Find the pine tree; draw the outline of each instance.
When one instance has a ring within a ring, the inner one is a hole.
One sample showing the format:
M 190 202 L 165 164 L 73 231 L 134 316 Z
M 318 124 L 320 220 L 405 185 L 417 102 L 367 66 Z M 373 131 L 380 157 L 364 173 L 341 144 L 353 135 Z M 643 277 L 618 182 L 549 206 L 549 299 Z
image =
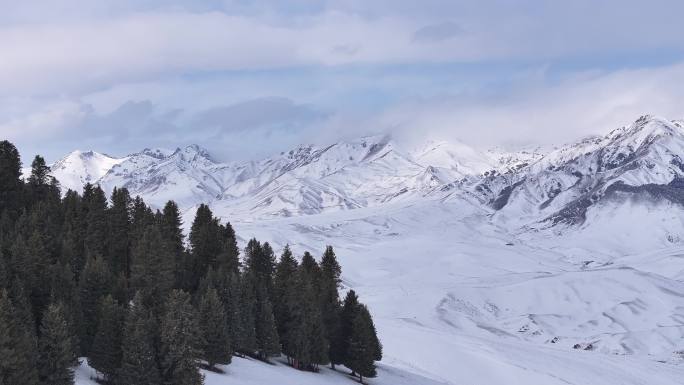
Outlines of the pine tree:
M 103 190 L 98 186 L 94 186 L 87 195 L 84 192 L 84 206 L 86 210 L 86 229 L 84 242 L 87 257 L 107 257 L 108 239 L 108 227 L 106 211 L 107 211 L 107 200 Z
M 255 331 L 256 339 L 256 346 L 259 357 L 263 360 L 267 360 L 269 357 L 280 354 L 280 346 L 275 319 L 273 313 L 273 308 L 269 299 L 262 295 L 262 300 L 258 302 L 258 307 L 256 310 Z
M 161 376 L 157 364 L 155 346 L 155 332 L 156 328 L 155 321 L 150 311 L 146 309 L 142 302 L 142 296 L 136 293 L 126 317 L 123 335 L 121 368 L 119 372 L 119 383 L 122 385 L 161 385 Z
M 131 249 L 134 249 L 138 241 L 143 235 L 148 227 L 154 223 L 154 216 L 151 209 L 147 206 L 142 198 L 138 196 L 136 196 L 132 203 L 131 218 L 131 227 L 130 236 Z
M 203 357 L 207 362 L 208 366 L 212 368 L 217 364 L 229 364 L 231 361 L 231 350 L 230 333 L 228 327 L 228 323 L 224 307 L 219 298 L 216 289 L 212 288 L 208 288 L 201 299 L 199 307 L 199 325 L 203 342 Z
M 332 368 L 334 369 L 336 364 L 342 364 L 344 359 L 344 353 L 339 343 L 340 323 L 340 317 L 341 307 L 338 290 L 340 282 L 341 268 L 337 261 L 332 246 L 327 246 L 320 265 L 321 269 L 320 291 L 321 311 L 327 339 L 330 343 L 329 356 Z
M 130 285 L 133 290 L 137 291 L 142 295 L 145 306 L 149 307 L 155 314 L 159 314 L 163 303 L 162 302 L 174 285 L 173 258 L 167 248 L 168 244 L 163 241 L 161 233 L 158 227 L 154 225 L 150 225 L 144 233 L 132 252 L 133 262 Z
M 241 332 L 242 312 L 245 310 L 242 306 L 242 292 L 240 276 L 238 272 L 229 271 L 227 267 L 221 266 L 218 271 L 210 268 L 205 276 L 202 280 L 199 287 L 199 293 L 204 293 L 210 288 L 215 289 L 220 300 L 225 310 L 226 318 L 228 325 L 229 337 L 232 349 L 238 349 L 239 342 L 243 336 Z
M 336 348 L 342 356 L 342 363 L 347 362 L 348 357 L 349 343 L 353 329 L 352 327 L 354 320 L 360 309 L 358 298 L 354 290 L 350 290 L 345 297 L 344 304 L 340 313 L 339 331 L 337 335 L 337 340 L 335 343 Z M 339 355 L 335 357 L 339 359 Z
M 100 303 L 103 297 L 110 293 L 111 286 L 110 279 L 110 274 L 104 262 L 100 259 L 95 259 L 91 258 L 87 262 L 80 279 L 79 290 L 80 305 L 82 317 L 82 324 L 80 330 L 79 340 L 81 345 L 81 353 L 86 354 L 90 351 L 98 326 L 98 311 Z
M 50 300 L 51 304 L 59 304 L 68 327 L 68 331 L 69 339 L 72 344 L 71 350 L 74 352 L 74 364 L 78 363 L 76 359 L 79 348 L 78 332 L 80 319 L 80 309 L 78 291 L 73 278 L 73 272 L 70 266 L 57 263 L 51 267 L 50 296 Z
M 293 256 L 288 246 L 286 246 L 276 267 L 274 278 L 274 315 L 276 319 L 278 334 L 280 338 L 283 353 L 289 356 L 292 356 L 291 331 L 293 327 L 294 306 L 297 293 L 296 294 L 297 285 L 296 276 L 298 268 L 298 264 L 296 260 Z
M 124 316 L 124 309 L 118 305 L 111 295 L 107 295 L 102 301 L 100 305 L 100 318 L 96 334 L 89 355 L 89 365 L 102 374 L 106 382 L 114 382 L 122 361 L 122 339 Z
M 43 185 L 48 184 L 50 175 L 49 174 L 50 170 L 42 156 L 36 155 L 31 165 L 31 173 L 27 182 L 31 185 Z
M 240 341 L 242 316 L 243 309 L 241 305 L 242 293 L 240 274 L 237 272 L 229 271 L 227 267 L 222 267 L 213 274 L 212 285 L 217 291 L 225 310 L 226 314 L 231 345 L 231 349 L 235 349 L 238 345 L 236 341 Z
M 249 355 L 251 355 L 257 350 L 256 335 L 256 306 L 257 300 L 255 294 L 255 279 L 249 274 L 244 274 L 240 280 L 240 311 L 239 328 L 236 333 L 235 345 L 236 351 Z
M 132 201 L 128 190 L 124 188 L 119 189 L 115 187 L 111 195 L 112 206 L 107 211 L 109 230 L 108 254 L 111 272 L 116 275 L 122 274 L 126 277 L 130 277 L 130 259 L 129 236 L 131 224 L 130 211 L 131 211 Z
M 217 258 L 217 261 L 219 268 L 231 273 L 239 273 L 240 264 L 239 259 L 239 250 L 237 245 L 235 232 L 230 223 L 226 223 L 226 225 L 221 227 L 222 239 L 221 251 Z
M 326 338 L 317 294 L 314 290 L 311 280 L 311 275 L 300 265 L 297 275 L 296 301 L 293 308 L 293 318 L 292 329 L 289 336 L 292 354 L 296 368 L 317 371 L 317 365 L 329 363 L 328 354 L 329 344 Z
M 7 262 L 4 256 L 5 253 L 2 251 L 2 247 L 0 245 L 0 289 L 8 289 L 8 285 L 11 281 L 11 277 Z
M 245 270 L 247 274 L 251 275 L 254 280 L 254 284 L 255 288 L 262 288 L 265 290 L 261 292 L 266 298 L 271 299 L 273 291 L 273 276 L 276 264 L 274 254 L 272 249 L 268 243 L 262 244 L 255 239 L 251 239 L 245 249 Z
M 70 385 L 74 384 L 74 372 L 73 367 L 76 356 L 71 334 L 71 328 L 68 323 L 62 306 L 57 304 L 51 304 L 47 309 L 40 330 L 41 330 L 39 344 L 39 366 L 41 383 L 45 385 Z
M 0 293 L 0 333 L 0 384 L 19 384 L 38 385 L 38 374 L 36 370 L 36 347 L 26 335 L 27 330 L 22 329 L 16 316 L 14 306 L 11 301 L 6 290 L 2 289 Z
M 191 298 L 189 294 L 179 290 L 173 290 L 167 299 L 166 310 L 161 322 L 161 364 L 163 383 L 169 385 L 199 385 L 203 383 L 203 377 L 199 371 L 198 364 L 198 359 L 201 355 L 202 341 L 194 309 L 191 304 Z
M 30 288 L 29 295 L 34 315 L 38 320 L 41 316 L 49 303 L 50 291 L 50 287 L 46 283 L 50 283 L 50 275 L 51 257 L 49 251 L 46 246 L 44 239 L 39 232 L 34 231 L 27 243 L 26 258 L 26 265 L 27 269 L 24 276 L 24 281 L 28 288 Z
M 182 223 L 178 206 L 174 201 L 168 201 L 164 207 L 162 214 L 160 226 L 162 237 L 167 245 L 168 251 L 173 261 L 174 284 L 174 288 L 183 288 L 184 268 L 183 262 L 184 254 Z
M 80 278 L 80 275 L 85 265 L 86 260 L 84 246 L 85 221 L 81 198 L 76 192 L 69 189 L 62 200 L 64 221 L 62 228 L 62 241 L 60 254 L 62 263 L 71 265 L 77 282 Z
M 189 238 L 191 251 L 190 270 L 190 276 L 186 285 L 189 290 L 195 292 L 200 279 L 205 275 L 207 270 L 210 266 L 216 268 L 217 266 L 217 258 L 221 251 L 222 246 L 220 236 L 220 228 L 218 219 L 214 218 L 212 213 L 208 206 L 201 204 L 197 210 L 196 215 L 190 230 Z
M 307 275 L 307 280 L 312 284 L 313 290 L 319 294 L 320 290 L 321 268 L 320 267 L 312 255 L 307 251 L 302 257 L 300 265 L 303 274 Z
M 21 180 L 21 163 L 19 153 L 14 145 L 6 140 L 0 141 L 0 214 L 6 211 L 9 220 L 15 220 L 21 211 L 22 204 L 21 203 L 22 198 L 21 195 L 23 188 L 23 184 Z
M 15 310 L 15 315 L 20 323 L 21 327 L 26 328 L 30 333 L 28 334 L 34 335 L 37 330 L 37 321 L 32 309 L 28 293 L 27 294 L 26 285 L 17 277 L 12 283 L 9 290 L 9 295 Z
M 269 301 L 273 299 L 273 277 L 275 272 L 276 262 L 275 254 L 272 248 L 268 242 L 263 242 L 259 264 L 259 287 L 266 289 L 263 293 Z
M 50 170 L 42 156 L 36 155 L 31 165 L 31 173 L 28 179 L 27 187 L 28 187 L 28 198 L 30 202 L 30 206 L 47 199 L 52 192 L 53 194 L 56 187 L 57 189 L 57 182 L 53 177 L 49 175 Z
M 345 365 L 359 375 L 359 381 L 363 384 L 363 377 L 376 377 L 376 370 L 374 362 L 378 354 L 376 342 L 378 337 L 375 334 L 375 329 L 369 312 L 365 305 L 361 305 L 352 323 L 352 328 L 349 343 L 347 357 Z

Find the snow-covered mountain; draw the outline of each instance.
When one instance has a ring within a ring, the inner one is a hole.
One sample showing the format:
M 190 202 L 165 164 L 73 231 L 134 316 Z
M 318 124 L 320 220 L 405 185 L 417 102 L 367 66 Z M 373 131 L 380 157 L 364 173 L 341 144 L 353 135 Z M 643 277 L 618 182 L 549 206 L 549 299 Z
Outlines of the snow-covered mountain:
M 483 179 L 476 189 L 498 211 L 497 216 L 522 223 L 543 222 L 553 225 L 560 223 L 573 224 L 583 224 L 586 218 L 587 211 L 598 204 L 628 195 L 680 203 L 679 182 L 684 174 L 684 129 L 680 122 L 647 116 L 643 116 L 631 125 L 617 129 L 602 137 L 592 137 L 555 150 L 515 172 L 503 175 L 496 174 Z
M 84 182 L 97 183 L 109 192 L 115 186 L 127 187 L 133 194 L 142 196 L 150 204 L 160 206 L 171 198 L 185 208 L 204 202 L 210 202 L 226 215 L 238 213 L 257 217 L 306 215 L 373 206 L 408 197 L 425 196 L 435 189 L 466 177 L 481 175 L 489 170 L 509 166 L 496 163 L 491 156 L 461 144 L 455 145 L 444 142 L 431 142 L 419 150 L 404 151 L 387 137 L 377 136 L 320 147 L 305 145 L 259 161 L 223 163 L 214 161 L 206 150 L 194 145 L 174 150 L 148 149 L 120 158 L 114 158 L 94 152 L 82 153 L 77 150 L 53 165 L 53 172 L 64 188 L 79 190 Z
M 80 191 L 85 183 L 98 183 L 103 176 L 115 166 L 125 160 L 125 158 L 121 159 L 114 158 L 107 155 L 91 151 L 84 152 L 76 150 L 66 156 L 55 163 L 51 166 L 52 174 L 64 187 L 74 189 Z
M 412 378 L 408 383 L 482 384 L 679 384 L 684 376 L 684 210 L 684 123 L 647 116 L 604 136 L 588 138 L 548 151 L 480 151 L 460 143 L 432 142 L 406 149 L 388 137 L 369 137 L 323 146 L 304 145 L 259 161 L 221 163 L 196 145 L 174 150 L 147 150 L 118 159 L 95 153 L 73 153 L 53 165 L 53 173 L 65 187 L 79 189 L 83 180 L 101 184 L 106 190 L 122 185 L 157 207 L 174 198 L 185 210 L 185 225 L 191 222 L 195 205 L 207 201 L 217 215 L 232 222 L 241 237 L 267 239 L 277 247 L 289 243 L 298 254 L 305 250 L 321 252 L 326 244 L 334 244 L 343 268 L 343 285 L 356 289 L 372 309 L 386 351 L 380 376 L 370 384 L 390 384 L 398 378 Z
M 476 198 L 483 206 L 494 209 L 496 219 L 507 225 L 541 227 L 562 224 L 583 225 L 589 208 L 627 195 L 679 203 L 678 184 L 684 173 L 684 129 L 681 122 L 645 116 L 630 125 L 617 129 L 602 137 L 587 138 L 544 154 L 532 151 L 512 153 L 493 150 L 482 152 L 463 144 L 431 141 L 407 151 L 387 137 L 377 136 L 320 147 L 305 145 L 259 161 L 222 163 L 213 160 L 206 150 L 194 145 L 174 150 L 149 149 L 121 158 L 115 158 L 95 152 L 74 152 L 52 165 L 53 174 L 65 188 L 78 189 L 86 182 L 97 183 L 108 190 L 121 185 L 157 207 L 174 198 L 181 207 L 188 208 L 202 202 L 210 202 L 222 215 L 258 218 L 307 215 L 376 206 L 400 200 L 423 199 L 439 199 L 456 194 L 460 199 Z

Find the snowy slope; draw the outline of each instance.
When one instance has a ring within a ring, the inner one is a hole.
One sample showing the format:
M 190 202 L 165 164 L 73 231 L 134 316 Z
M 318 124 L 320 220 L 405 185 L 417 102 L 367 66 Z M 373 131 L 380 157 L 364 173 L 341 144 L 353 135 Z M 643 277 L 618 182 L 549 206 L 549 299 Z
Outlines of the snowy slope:
M 358 380 L 351 377 L 348 370 L 343 368 L 333 372 L 329 367 L 321 368 L 320 372 L 316 373 L 294 370 L 281 360 L 273 360 L 271 365 L 252 359 L 235 357 L 230 365 L 217 365 L 225 372 L 221 374 L 207 371 L 203 371 L 205 378 L 205 385 L 268 385 L 272 384 L 287 385 L 340 385 L 358 383 Z M 445 385 L 446 383 L 437 381 L 381 363 L 378 368 L 378 378 L 363 380 L 367 385 Z M 77 385 L 98 385 L 93 379 L 97 377 L 97 373 L 84 362 L 76 371 Z
M 54 163 L 51 167 L 52 175 L 58 180 L 65 191 L 69 189 L 80 192 L 86 183 L 96 183 L 109 171 L 118 164 L 125 161 L 127 158 L 114 158 L 107 155 L 92 151 L 83 152 L 76 150 Z
M 620 193 L 643 193 L 671 201 L 680 202 L 677 192 L 667 187 L 684 175 L 684 129 L 681 124 L 656 117 L 644 116 L 632 124 L 615 130 L 603 137 L 588 138 L 573 144 L 555 150 L 513 174 L 495 175 L 478 182 L 477 189 L 483 199 L 488 200 L 497 211 L 498 220 L 520 226 L 542 222 L 553 225 L 560 223 L 581 224 L 585 221 L 587 209 Z
M 256 223 L 234 222 L 238 234 L 271 239 L 278 245 L 288 242 L 297 250 L 321 250 L 325 244 L 334 244 L 343 267 L 343 281 L 369 303 L 385 348 L 385 363 L 435 380 L 453 384 L 660 384 L 679 383 L 684 368 L 681 364 L 684 298 L 684 285 L 659 271 L 648 271 L 630 263 L 647 263 L 638 255 L 627 261 L 618 255 L 604 255 L 602 262 L 588 262 L 594 256 L 588 252 L 580 258 L 563 253 L 573 242 L 555 238 L 555 248 L 538 246 L 543 243 L 528 234 L 518 236 L 490 222 L 482 208 L 470 203 L 425 201 L 419 204 L 395 204 L 380 208 L 367 208 L 331 214 L 269 220 Z M 600 233 L 585 244 L 589 250 L 603 241 Z M 682 271 L 684 259 L 677 264 L 671 264 L 678 273 Z M 632 238 L 642 229 L 635 227 Z M 674 258 L 671 251 L 667 262 Z
M 461 144 L 431 142 L 408 151 L 386 137 L 371 137 L 319 147 L 305 145 L 260 161 L 220 163 L 196 145 L 173 151 L 147 150 L 113 161 L 108 171 L 87 162 L 57 171 L 76 180 L 95 180 L 108 190 L 123 185 L 157 207 L 174 198 L 184 209 L 184 224 L 191 223 L 196 204 L 208 202 L 215 213 L 233 224 L 243 241 L 252 237 L 269 240 L 277 249 L 289 243 L 299 255 L 306 250 L 319 254 L 327 244 L 334 245 L 343 268 L 343 282 L 369 304 L 385 348 L 380 375 L 372 384 L 676 384 L 684 375 L 684 209 L 683 183 L 684 129 L 681 122 L 646 116 L 605 136 L 585 139 L 543 154 L 538 151 L 478 151 Z M 261 383 L 326 384 L 349 383 L 353 380 L 326 370 L 321 374 L 299 373 L 281 365 L 270 366 L 237 358 L 224 377 L 208 373 L 207 383 Z M 85 366 L 79 373 L 81 384 L 89 384 Z

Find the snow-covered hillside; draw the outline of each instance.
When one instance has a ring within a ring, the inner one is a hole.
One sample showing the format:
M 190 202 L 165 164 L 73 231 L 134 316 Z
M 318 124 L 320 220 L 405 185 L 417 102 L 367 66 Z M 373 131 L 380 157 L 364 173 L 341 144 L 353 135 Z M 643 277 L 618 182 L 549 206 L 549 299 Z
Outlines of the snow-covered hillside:
M 370 384 L 679 384 L 684 376 L 684 209 L 684 161 L 684 124 L 646 116 L 603 137 L 588 138 L 541 155 L 538 151 L 479 151 L 461 144 L 432 142 L 407 150 L 385 137 L 372 137 L 320 147 L 305 145 L 260 161 L 220 163 L 196 145 L 173 151 L 147 150 L 118 159 L 92 153 L 93 161 L 59 161 L 52 171 L 65 187 L 78 188 L 83 180 L 101 184 L 106 190 L 122 185 L 157 207 L 174 198 L 185 210 L 184 223 L 191 223 L 195 205 L 207 201 L 216 215 L 232 222 L 242 240 L 257 237 L 282 248 L 288 242 L 298 254 L 306 250 L 319 254 L 327 244 L 334 245 L 343 269 L 344 286 L 355 289 L 372 310 L 385 351 L 379 378 Z M 271 377 L 256 379 L 255 362 L 237 360 L 220 379 L 209 373 L 208 383 L 272 383 Z M 327 371 L 319 375 L 300 373 L 275 365 L 269 373 L 280 382 L 334 384 L 352 380 Z

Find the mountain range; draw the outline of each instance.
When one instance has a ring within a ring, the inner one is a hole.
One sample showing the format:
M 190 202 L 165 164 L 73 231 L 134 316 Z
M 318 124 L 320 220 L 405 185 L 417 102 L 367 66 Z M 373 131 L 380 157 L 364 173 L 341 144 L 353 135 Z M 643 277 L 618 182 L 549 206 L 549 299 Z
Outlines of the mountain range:
M 207 151 L 195 144 L 173 150 L 148 149 L 122 157 L 115 157 L 92 151 L 74 151 L 51 165 L 52 173 L 65 189 L 80 190 L 86 182 L 100 185 L 108 192 L 115 186 L 125 187 L 154 206 L 160 207 L 171 198 L 186 210 L 202 203 L 210 203 L 222 217 L 257 218 L 301 216 L 361 208 L 418 199 L 459 199 L 474 200 L 503 220 L 514 218 L 517 225 L 531 226 L 585 223 L 587 210 L 603 202 L 629 196 L 682 203 L 683 197 L 678 193 L 684 169 L 684 123 L 644 115 L 631 125 L 619 128 L 604 136 L 589 137 L 546 153 L 535 151 L 504 152 L 496 150 L 480 151 L 461 143 L 430 141 L 411 149 L 400 148 L 388 136 L 374 136 L 319 147 L 304 145 L 262 160 L 226 163 L 215 161 Z
M 119 158 L 92 151 L 73 151 L 50 167 L 63 189 L 80 190 L 85 182 L 99 184 L 108 192 L 119 185 L 157 208 L 173 198 L 183 210 L 185 226 L 191 223 L 196 205 L 207 202 L 216 215 L 232 223 L 242 242 L 252 237 L 270 241 L 278 249 L 289 243 L 297 254 L 307 250 L 318 254 L 328 244 L 334 245 L 343 268 L 343 286 L 357 291 L 371 307 L 386 352 L 377 382 L 409 373 L 439 384 L 537 383 L 542 384 L 679 384 L 684 372 L 684 236 L 684 123 L 646 115 L 603 136 L 585 138 L 546 152 L 539 149 L 522 151 L 478 150 L 460 142 L 429 141 L 408 149 L 386 136 L 373 136 L 322 146 L 303 145 L 258 161 L 219 162 L 196 144 L 174 150 L 148 149 Z

